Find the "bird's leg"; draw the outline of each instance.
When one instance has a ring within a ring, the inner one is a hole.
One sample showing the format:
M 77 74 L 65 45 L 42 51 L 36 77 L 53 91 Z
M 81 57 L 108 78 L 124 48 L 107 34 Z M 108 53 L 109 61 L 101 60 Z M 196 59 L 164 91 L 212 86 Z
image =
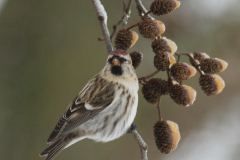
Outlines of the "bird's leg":
M 128 130 L 127 129 L 127 133 L 133 133 L 131 132 L 137 129 L 137 125 L 132 124 Z

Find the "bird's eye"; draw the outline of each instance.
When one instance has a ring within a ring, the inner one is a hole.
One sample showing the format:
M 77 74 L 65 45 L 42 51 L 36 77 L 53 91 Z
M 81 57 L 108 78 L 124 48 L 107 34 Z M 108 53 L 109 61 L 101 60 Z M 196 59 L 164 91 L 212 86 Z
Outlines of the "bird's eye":
M 107 60 L 109 61 L 107 62 L 112 63 L 113 58 L 111 58 Z
M 127 61 L 127 59 L 123 58 L 119 58 L 121 64 Z
M 128 60 L 122 57 L 116 56 L 114 56 L 109 59 L 108 60 L 109 64 L 110 62 L 111 64 L 114 59 L 118 59 L 120 63 L 121 64 L 127 61 Z

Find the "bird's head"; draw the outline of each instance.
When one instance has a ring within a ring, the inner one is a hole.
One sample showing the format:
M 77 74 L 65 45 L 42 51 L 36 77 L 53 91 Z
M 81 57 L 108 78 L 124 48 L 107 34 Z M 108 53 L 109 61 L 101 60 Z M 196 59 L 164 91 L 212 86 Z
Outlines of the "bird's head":
M 109 73 L 115 76 L 121 76 L 126 77 L 131 75 L 134 70 L 132 65 L 132 61 L 130 55 L 125 52 L 126 51 L 120 50 L 116 50 L 109 54 L 105 70 L 107 72 L 111 72 Z

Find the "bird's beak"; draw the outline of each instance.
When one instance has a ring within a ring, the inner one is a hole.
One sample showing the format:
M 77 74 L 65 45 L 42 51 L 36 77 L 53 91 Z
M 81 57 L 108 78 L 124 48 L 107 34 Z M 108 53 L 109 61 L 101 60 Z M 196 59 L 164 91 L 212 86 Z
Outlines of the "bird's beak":
M 112 62 L 113 66 L 120 66 L 120 61 L 118 59 L 114 59 Z

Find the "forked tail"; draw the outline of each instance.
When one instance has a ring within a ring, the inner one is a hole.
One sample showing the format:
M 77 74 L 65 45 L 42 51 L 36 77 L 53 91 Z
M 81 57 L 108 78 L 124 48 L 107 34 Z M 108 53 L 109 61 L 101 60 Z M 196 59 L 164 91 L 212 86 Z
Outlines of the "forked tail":
M 75 137 L 74 134 L 75 133 L 70 133 L 66 135 L 64 135 L 58 138 L 51 143 L 49 147 L 40 153 L 40 156 L 46 156 L 45 160 L 51 160 L 55 158 L 67 145 L 73 141 Z

